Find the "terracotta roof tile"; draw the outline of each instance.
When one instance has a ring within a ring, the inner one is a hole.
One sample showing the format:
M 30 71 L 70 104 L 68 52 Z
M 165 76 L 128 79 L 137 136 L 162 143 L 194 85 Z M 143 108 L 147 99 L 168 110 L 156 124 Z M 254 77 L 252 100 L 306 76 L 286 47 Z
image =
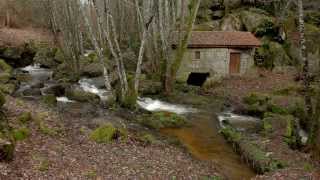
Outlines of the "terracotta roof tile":
M 250 32 L 232 31 L 193 31 L 189 41 L 188 47 L 193 48 L 200 47 L 208 47 L 212 48 L 217 47 L 256 47 L 261 46 L 261 42 L 251 33 Z M 177 45 L 178 39 L 178 32 L 176 32 L 173 38 L 173 45 Z

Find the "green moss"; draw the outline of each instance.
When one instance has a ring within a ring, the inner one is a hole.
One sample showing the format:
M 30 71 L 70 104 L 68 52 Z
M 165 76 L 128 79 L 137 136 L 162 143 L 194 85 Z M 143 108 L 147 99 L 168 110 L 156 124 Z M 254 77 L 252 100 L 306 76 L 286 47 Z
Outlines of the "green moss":
M 26 122 L 32 121 L 32 114 L 29 112 L 23 112 L 18 118 L 19 121 L 23 123 L 28 123 Z
M 28 128 L 24 127 L 23 128 L 15 129 L 13 131 L 13 137 L 15 141 L 21 141 L 29 137 L 30 135 L 30 130 Z
M 11 66 L 6 63 L 3 59 L 0 59 L 0 72 L 5 73 L 11 74 L 13 69 L 12 68 Z
M 265 118 L 264 120 L 263 118 L 263 128 L 264 132 L 268 134 L 268 133 L 272 132 L 273 128 L 271 123 Z
M 273 113 L 277 114 L 281 114 L 285 115 L 288 114 L 288 110 L 287 109 L 272 103 L 270 103 L 266 106 L 268 106 L 267 109 L 267 111 Z
M 57 103 L 56 96 L 52 95 L 44 95 L 46 96 L 42 96 L 42 100 L 46 105 L 51 106 L 51 107 L 56 106 Z
M 4 97 L 3 93 L 0 92 L 0 108 L 4 105 L 6 101 L 5 100 L 5 95 Z
M 262 105 L 269 101 L 270 99 L 270 97 L 262 94 L 254 93 L 253 93 L 249 94 L 250 95 L 244 97 L 243 100 L 244 103 L 250 105 L 252 105 L 257 104 Z
M 185 126 L 187 123 L 186 119 L 184 117 L 174 113 L 168 112 L 156 112 L 149 115 L 140 116 L 137 121 L 146 126 L 154 129 L 169 128 L 177 128 L 183 126 Z
M 102 126 L 93 131 L 90 135 L 90 139 L 98 143 L 109 143 L 116 139 L 119 134 L 119 131 L 113 125 L 109 123 Z
M 12 94 L 15 90 L 16 86 L 13 84 L 0 84 L 0 91 L 6 94 Z
M 129 92 L 124 98 L 121 103 L 122 107 L 129 109 L 133 109 L 132 110 L 136 108 L 137 94 L 132 91 L 134 90 L 130 90 L 130 94 Z
M 239 142 L 242 138 L 242 137 L 241 133 L 237 131 L 233 128 L 229 126 L 226 127 L 220 130 L 220 133 L 225 137 L 228 142 Z
M 0 73 L 0 83 L 5 83 L 9 82 L 10 78 L 11 78 L 11 74 L 7 73 Z

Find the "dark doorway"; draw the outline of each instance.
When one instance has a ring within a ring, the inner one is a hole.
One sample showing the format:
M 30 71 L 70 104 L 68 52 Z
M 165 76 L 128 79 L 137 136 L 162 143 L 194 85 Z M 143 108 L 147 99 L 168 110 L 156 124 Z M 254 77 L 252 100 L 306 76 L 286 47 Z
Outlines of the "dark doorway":
M 208 78 L 210 74 L 208 73 L 195 73 L 191 72 L 189 76 L 187 82 L 188 85 L 201 86 L 205 83 L 206 79 Z

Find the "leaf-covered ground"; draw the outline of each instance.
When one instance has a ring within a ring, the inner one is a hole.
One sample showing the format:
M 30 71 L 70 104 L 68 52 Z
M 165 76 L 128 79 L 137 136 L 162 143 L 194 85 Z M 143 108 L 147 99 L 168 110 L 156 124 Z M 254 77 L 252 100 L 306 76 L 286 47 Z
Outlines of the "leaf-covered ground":
M 34 120 L 25 125 L 31 130 L 31 135 L 26 139 L 17 143 L 14 160 L 9 163 L 0 163 L 0 179 L 12 180 L 21 179 L 171 179 L 175 177 L 179 179 L 199 179 L 205 177 L 211 177 L 218 174 L 213 163 L 209 162 L 202 162 L 194 159 L 182 149 L 166 143 L 159 143 L 151 145 L 144 145 L 134 140 L 133 135 L 129 131 L 129 138 L 125 141 L 118 141 L 108 144 L 98 144 L 92 141 L 88 138 L 91 131 L 88 121 L 108 122 L 113 117 L 106 117 L 105 119 L 95 120 L 89 118 L 85 119 L 75 116 L 62 116 L 62 115 L 44 108 L 34 101 L 23 101 L 8 96 L 5 108 L 9 118 L 10 124 L 14 127 L 20 126 L 15 118 L 23 112 L 29 111 L 33 113 Z

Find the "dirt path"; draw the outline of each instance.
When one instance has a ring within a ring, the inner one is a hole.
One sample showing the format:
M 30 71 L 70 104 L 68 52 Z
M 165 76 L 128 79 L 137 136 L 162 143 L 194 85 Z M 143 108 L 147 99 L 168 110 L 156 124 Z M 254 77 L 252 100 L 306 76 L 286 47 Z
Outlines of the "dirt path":
M 57 134 L 40 131 L 37 123 L 32 122 L 28 125 L 32 133 L 30 137 L 23 141 L 17 143 L 14 161 L 7 163 L 0 163 L 0 179 L 4 179 L 8 180 L 15 179 L 82 179 L 171 179 L 176 177 L 179 179 L 198 179 L 218 175 L 213 163 L 198 161 L 194 159 L 187 153 L 182 150 L 171 145 L 162 143 L 146 146 L 129 138 L 127 142 L 116 142 L 109 144 L 96 144 L 88 139 L 88 135 L 92 129 L 81 124 L 79 119 L 61 119 L 57 113 L 49 111 L 38 104 L 27 101 L 23 101 L 8 97 L 5 107 L 9 115 L 10 123 L 14 128 L 18 124 L 15 118 L 24 111 L 31 111 L 34 116 L 40 116 L 44 117 L 44 122 L 49 129 L 56 129 Z

